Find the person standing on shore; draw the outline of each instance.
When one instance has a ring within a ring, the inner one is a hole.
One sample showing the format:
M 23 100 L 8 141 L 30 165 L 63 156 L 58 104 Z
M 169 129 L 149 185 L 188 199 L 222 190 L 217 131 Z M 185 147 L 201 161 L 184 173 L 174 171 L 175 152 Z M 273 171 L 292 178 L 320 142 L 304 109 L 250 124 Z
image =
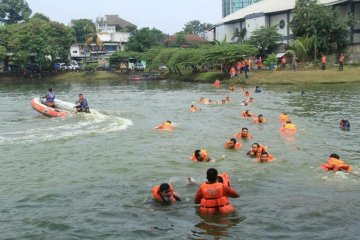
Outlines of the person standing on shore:
M 339 71 L 343 71 L 343 67 L 345 59 L 345 57 L 343 53 L 342 52 L 339 56 Z
M 285 55 L 283 55 L 283 57 L 281 59 L 281 69 L 286 70 L 286 62 L 287 60 Z
M 327 69 L 326 68 L 327 60 L 325 55 L 322 55 L 321 59 L 322 69 L 323 70 Z
M 297 70 L 296 55 L 293 55 L 292 58 L 292 67 L 294 72 L 298 71 Z

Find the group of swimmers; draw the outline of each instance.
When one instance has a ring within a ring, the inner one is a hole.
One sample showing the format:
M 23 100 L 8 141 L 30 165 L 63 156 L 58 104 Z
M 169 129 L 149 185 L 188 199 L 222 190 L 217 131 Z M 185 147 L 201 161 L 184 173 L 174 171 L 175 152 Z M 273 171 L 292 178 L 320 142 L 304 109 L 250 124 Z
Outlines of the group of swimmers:
M 230 177 L 225 173 L 219 174 L 215 168 L 208 168 L 206 175 L 207 181 L 199 185 L 199 187 L 195 195 L 195 204 L 200 204 L 199 212 L 203 214 L 213 214 L 217 213 L 224 214 L 230 213 L 235 210 L 229 202 L 228 197 L 236 198 L 240 196 L 230 185 Z M 164 183 L 153 188 L 153 197 L 157 202 L 166 203 L 181 201 L 179 195 L 175 193 L 172 184 Z M 254 142 L 246 155 L 252 158 L 256 158 L 258 163 L 267 163 L 275 160 L 275 156 L 268 152 L 268 147 L 264 145 Z M 351 166 L 347 164 L 336 154 L 331 154 L 327 162 L 319 166 L 326 171 L 339 171 L 352 172 Z M 225 142 L 224 146 L 226 149 L 239 150 L 243 145 L 239 140 L 248 140 L 254 137 L 250 134 L 248 128 L 243 127 L 240 132 L 236 133 L 234 137 Z M 281 124 L 280 132 L 284 134 L 296 134 L 297 130 L 296 126 L 290 119 L 287 113 L 284 112 L 277 118 Z M 192 153 L 191 160 L 198 162 L 211 162 L 212 160 L 208 153 L 205 149 L 197 149 Z M 262 114 L 256 115 L 249 110 L 242 112 L 242 118 L 252 118 L 255 124 L 262 124 L 266 123 L 266 119 Z M 175 128 L 169 120 L 154 128 L 159 129 L 173 131 Z M 342 119 L 340 123 L 340 127 L 350 127 L 350 123 L 346 120 Z M 244 96 L 248 98 L 244 101 L 250 102 L 249 98 L 251 94 L 243 87 Z M 210 104 L 210 100 L 200 97 L 199 104 Z M 192 104 L 189 111 L 194 112 L 201 110 Z M 257 86 L 254 92 L 261 93 L 261 89 Z M 189 182 L 193 184 L 196 182 L 190 177 Z M 214 87 L 220 87 L 220 83 L 214 83 Z M 228 97 L 223 101 L 230 102 L 230 98 Z M 231 91 L 235 90 L 235 86 L 231 85 Z M 254 102 L 253 97 L 251 102 Z

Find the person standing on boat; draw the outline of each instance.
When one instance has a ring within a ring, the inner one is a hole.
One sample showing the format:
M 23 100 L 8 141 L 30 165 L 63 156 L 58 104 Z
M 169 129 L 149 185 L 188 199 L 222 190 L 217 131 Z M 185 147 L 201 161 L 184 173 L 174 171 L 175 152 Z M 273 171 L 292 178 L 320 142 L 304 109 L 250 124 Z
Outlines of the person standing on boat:
M 46 98 L 45 104 L 49 107 L 55 108 L 54 99 L 55 101 L 55 93 L 52 88 L 49 88 L 47 94 L 45 96 L 45 100 Z
M 79 94 L 79 101 L 76 102 L 78 105 L 75 106 L 78 113 L 79 112 L 83 112 L 90 113 L 90 111 L 89 106 L 87 101 L 84 97 L 83 94 Z

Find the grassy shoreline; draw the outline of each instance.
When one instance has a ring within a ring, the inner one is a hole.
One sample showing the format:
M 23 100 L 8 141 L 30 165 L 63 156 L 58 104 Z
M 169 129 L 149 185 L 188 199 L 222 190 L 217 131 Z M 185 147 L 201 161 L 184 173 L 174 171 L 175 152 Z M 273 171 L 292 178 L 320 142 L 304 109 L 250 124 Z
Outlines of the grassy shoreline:
M 164 76 L 169 79 L 175 79 L 181 81 L 195 82 L 212 83 L 217 77 L 225 83 L 242 84 L 252 85 L 261 84 L 292 84 L 322 84 L 343 83 L 360 82 L 360 68 L 354 67 L 349 67 L 344 69 L 344 71 L 338 71 L 337 68 L 333 68 L 322 71 L 323 70 L 307 70 L 294 72 L 289 70 L 283 71 L 276 71 L 272 72 L 264 70 L 265 71 L 251 71 L 249 74 L 249 79 L 244 79 L 244 74 L 240 75 L 240 79 L 237 77 L 229 79 L 230 78 L 225 78 L 222 72 L 209 72 L 194 74 L 190 72 L 184 72 L 181 78 L 176 73 L 168 73 Z M 80 81 L 103 80 L 115 80 L 124 81 L 128 80 L 128 75 L 126 74 L 115 72 L 98 71 L 93 73 L 83 72 L 66 72 L 49 75 L 42 78 L 42 79 L 56 81 Z M 30 78 L 30 77 L 25 78 L 21 75 L 13 75 L 5 73 L 0 73 L 0 81 L 10 81 L 33 79 L 37 79 L 37 77 Z

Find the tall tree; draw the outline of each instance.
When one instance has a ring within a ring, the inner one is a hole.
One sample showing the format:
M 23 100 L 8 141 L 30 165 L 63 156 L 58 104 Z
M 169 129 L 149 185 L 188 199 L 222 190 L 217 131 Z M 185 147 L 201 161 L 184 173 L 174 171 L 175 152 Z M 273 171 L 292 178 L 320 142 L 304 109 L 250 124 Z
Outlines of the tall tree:
M 259 50 L 261 54 L 266 53 L 270 53 L 274 50 L 276 46 L 276 42 L 281 38 L 281 33 L 280 35 L 277 31 L 277 26 L 273 26 L 269 27 L 263 27 L 259 28 L 252 32 L 252 34 L 249 41 L 250 44 L 256 46 Z
M 195 34 L 199 35 L 209 29 L 213 27 L 213 25 L 208 23 L 202 23 L 198 20 L 194 20 L 185 24 L 184 29 L 183 27 L 183 32 L 186 34 Z
M 354 23 L 352 17 L 340 17 L 338 11 L 326 6 L 319 4 L 317 0 L 297 0 L 294 12 L 294 17 L 290 24 L 290 26 L 294 34 L 295 38 L 303 37 L 304 38 L 308 38 L 312 37 L 317 40 L 315 45 L 320 53 L 332 53 L 342 51 L 346 48 L 349 43 L 349 27 Z
M 24 0 L 1 0 L 0 3 L 0 22 L 2 22 L 7 25 L 17 23 L 24 20 L 28 20 L 32 12 L 28 5 L 28 3 Z
M 163 45 L 163 42 L 166 36 L 163 32 L 155 28 L 151 29 L 147 28 L 143 28 L 139 30 L 135 30 L 129 38 L 127 46 L 128 50 L 140 52 L 144 52 L 154 46 L 159 46 Z
M 75 33 L 76 41 L 79 43 L 84 43 L 87 39 L 89 34 L 93 35 L 93 34 L 96 30 L 95 24 L 89 19 L 79 19 L 74 21 L 74 25 L 71 27 L 74 29 Z

